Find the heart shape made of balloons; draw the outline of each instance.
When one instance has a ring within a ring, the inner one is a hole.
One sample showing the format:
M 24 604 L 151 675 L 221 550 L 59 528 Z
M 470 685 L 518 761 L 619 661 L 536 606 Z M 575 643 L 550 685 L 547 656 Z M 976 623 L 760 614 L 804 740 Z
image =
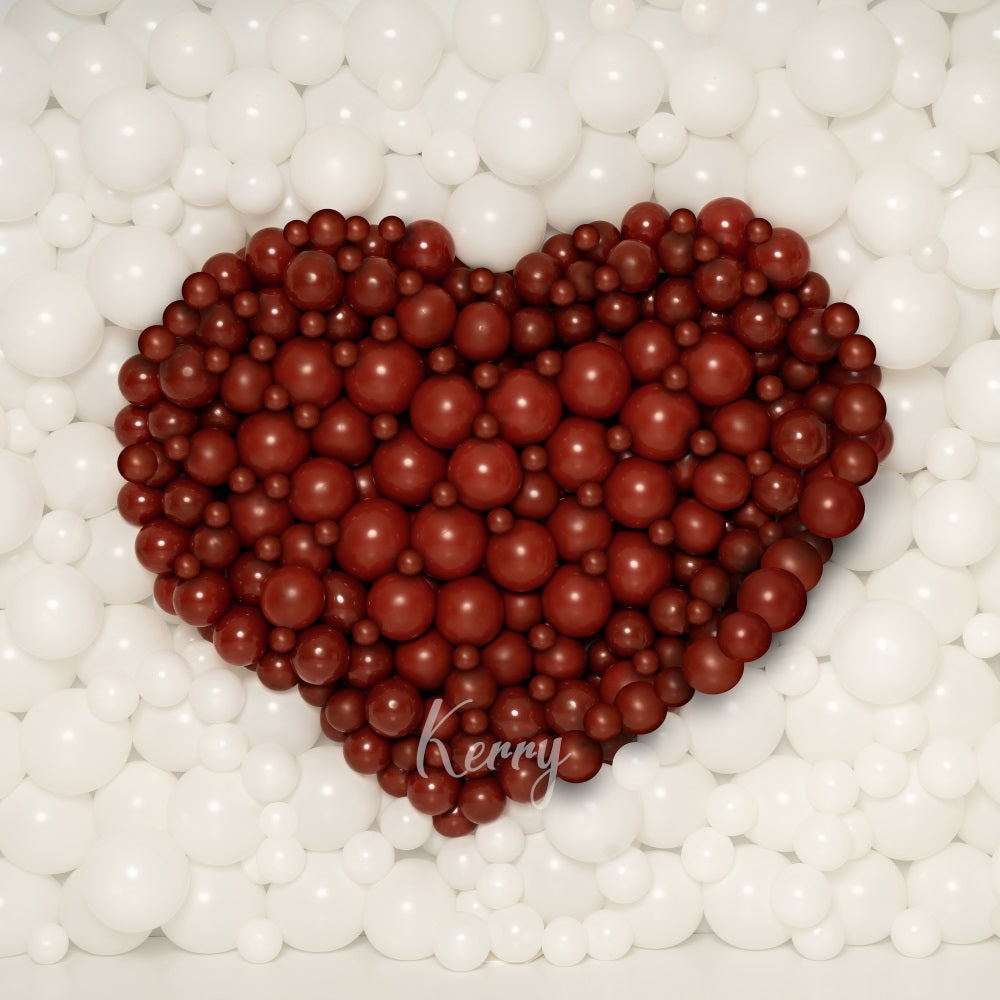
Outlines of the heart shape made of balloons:
M 445 835 L 459 835 L 499 815 L 507 798 L 540 801 L 554 777 L 579 782 L 590 779 L 622 743 L 655 729 L 696 692 L 723 693 L 802 615 L 835 539 L 855 529 L 864 513 L 861 491 L 892 444 L 874 351 L 852 306 L 833 302 L 799 234 L 772 226 L 737 198 L 720 198 L 695 213 L 641 202 L 616 226 L 601 220 L 552 237 L 505 274 L 462 265 L 447 231 L 437 222 L 346 218 L 332 209 L 253 235 L 242 251 L 215 255 L 190 277 L 120 371 L 121 514 L 138 528 L 136 556 L 154 574 L 157 604 L 210 637 L 225 661 L 254 668 L 269 688 L 299 688 L 351 765 L 428 814 Z

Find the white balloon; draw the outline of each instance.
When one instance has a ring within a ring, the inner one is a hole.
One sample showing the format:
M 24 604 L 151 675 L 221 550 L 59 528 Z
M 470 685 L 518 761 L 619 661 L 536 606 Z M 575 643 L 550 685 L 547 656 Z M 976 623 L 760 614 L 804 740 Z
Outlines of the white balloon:
M 464 61 L 477 72 L 492 79 L 499 79 L 509 74 L 531 70 L 541 55 L 545 42 L 545 18 L 540 4 L 535 0 L 458 0 L 453 14 L 452 29 L 456 48 Z
M 298 838 L 306 849 L 312 851 L 341 849 L 350 837 L 368 828 L 377 815 L 381 796 L 376 784 L 353 770 L 346 764 L 341 748 L 328 745 L 309 750 L 298 757 L 301 776 L 295 789 L 286 799 L 299 815 Z
M 185 700 L 170 708 L 157 708 L 142 702 L 132 717 L 132 736 L 136 751 L 148 762 L 165 770 L 183 772 L 195 766 L 199 761 L 199 743 L 207 727 L 196 716 L 189 703 Z
M 333 75 L 343 62 L 345 51 L 345 28 L 334 12 L 321 3 L 308 0 L 284 8 L 277 13 L 267 29 L 267 53 L 273 68 L 294 84 L 305 85 L 320 83 Z
M 913 517 L 914 538 L 920 548 L 929 558 L 943 565 L 963 567 L 979 561 L 989 555 L 1000 538 L 1000 512 L 996 503 L 982 487 L 968 480 L 953 480 L 932 485 L 917 501 Z
M 804 127 L 825 127 L 826 119 L 809 108 L 799 100 L 790 87 L 788 71 L 784 68 L 772 67 L 760 71 L 754 74 L 756 98 L 749 115 L 739 127 L 732 132 L 745 152 L 752 154 L 767 140 L 784 131 Z M 750 58 L 755 56 L 751 51 Z
M 6 611 L 0 611 L 0 710 L 16 713 L 26 712 L 30 707 L 53 692 L 67 688 L 73 683 L 76 673 L 74 658 L 55 661 L 37 657 L 25 651 L 14 639 L 11 632 Z M 8 554 L 7 561 L 12 559 Z
M 744 198 L 747 170 L 747 155 L 736 141 L 728 138 L 708 138 L 690 135 L 682 153 L 674 161 L 657 167 L 654 174 L 654 199 L 667 206 L 700 206 L 716 198 L 729 196 Z
M 262 743 L 255 746 L 248 752 L 243 760 L 241 774 L 245 789 L 254 798 L 261 802 L 275 802 L 285 799 L 292 794 L 300 780 L 301 770 L 298 759 L 286 748 L 275 744 Z
M 892 860 L 872 852 L 827 875 L 833 891 L 833 910 L 842 920 L 845 932 L 846 943 L 854 945 L 871 944 L 888 937 L 895 917 L 906 906 L 906 888 L 903 876 Z
M 434 954 L 439 963 L 447 969 L 456 972 L 467 972 L 479 968 L 488 957 L 490 950 L 490 938 L 488 925 L 484 919 L 473 914 L 457 912 L 443 918 L 436 928 L 434 940 Z
M 422 157 L 390 153 L 383 157 L 384 177 L 380 193 L 368 210 L 368 215 L 375 220 L 391 215 L 397 216 L 407 223 L 426 218 L 438 219 L 443 217 L 449 200 L 449 189 L 441 182 L 431 176 Z
M 905 700 L 917 694 L 927 686 L 938 664 L 938 644 L 932 628 L 918 613 L 900 602 L 880 600 L 867 603 L 846 618 L 831 650 L 831 661 L 840 681 L 851 694 L 875 704 L 888 704 Z
M 948 70 L 945 84 L 940 96 L 934 103 L 932 109 L 935 124 L 952 129 L 959 134 L 973 153 L 987 153 L 1000 146 L 1000 69 L 991 58 L 967 60 L 953 64 Z
M 157 25 L 150 36 L 148 46 L 149 69 L 162 86 L 181 97 L 200 97 L 209 94 L 222 79 L 232 70 L 235 57 L 232 44 L 224 28 L 214 19 L 206 14 L 193 10 L 183 10 L 167 14 Z
M 520 903 L 489 913 L 487 920 L 491 949 L 495 957 L 506 963 L 521 963 L 530 961 L 535 958 L 541 948 L 544 932 L 544 924 L 538 913 L 527 905 Z
M 880 363 L 890 368 L 913 369 L 930 362 L 947 346 L 957 330 L 958 304 L 952 283 L 941 272 L 928 274 L 919 270 L 908 256 L 893 256 L 877 260 L 866 269 L 848 291 L 847 298 L 865 318 L 865 332 L 875 342 Z
M 977 780 L 977 765 L 976 756 L 971 746 L 963 739 L 951 738 L 934 740 L 927 744 L 921 752 L 918 763 L 918 774 L 921 783 L 931 794 L 943 799 L 962 798 L 972 790 Z
M 42 788 L 63 795 L 75 795 L 92 791 L 108 783 L 123 768 L 132 747 L 127 722 L 104 722 L 93 715 L 88 708 L 86 690 L 72 689 L 53 693 L 34 705 L 25 716 L 21 726 L 20 749 L 22 762 L 28 775 Z
M 896 57 L 891 36 L 882 24 L 865 10 L 849 5 L 836 5 L 817 11 L 803 20 L 790 39 L 787 60 L 792 88 L 804 104 L 821 114 L 840 116 L 856 115 L 872 107 L 887 93 L 894 75 Z
M 4 484 L 4 490 L 0 498 L 0 553 L 7 553 L 21 546 L 35 531 L 41 521 L 44 502 L 42 489 L 32 463 L 4 449 L 0 449 L 0 479 Z
M 914 50 L 900 55 L 891 89 L 892 96 L 903 105 L 912 108 L 924 108 L 933 103 L 940 95 L 945 85 L 947 76 L 945 61 L 924 50 Z
M 753 844 L 742 844 L 737 847 L 733 868 L 726 877 L 703 887 L 705 919 L 714 933 L 729 945 L 748 950 L 760 950 L 778 946 L 789 939 L 790 931 L 775 915 L 771 905 L 771 895 L 779 877 L 789 866 L 789 861 L 781 854 Z
M 688 835 L 705 825 L 707 803 L 716 785 L 716 779 L 708 769 L 692 757 L 687 756 L 678 763 L 660 769 L 641 791 L 642 809 L 642 825 L 639 832 L 640 842 L 651 847 L 668 848 L 679 847 Z
M 377 951 L 389 958 L 411 960 L 428 957 L 433 954 L 435 929 L 443 918 L 454 911 L 454 892 L 446 885 L 432 862 L 414 858 L 399 861 L 386 876 L 368 889 L 364 902 L 363 925 L 368 940 Z
M 667 112 L 656 112 L 643 123 L 636 131 L 636 143 L 643 157 L 655 166 L 671 163 L 683 153 L 688 141 L 687 130 L 676 116 Z
M 622 913 L 630 924 L 634 945 L 646 948 L 661 948 L 672 947 L 688 939 L 697 929 L 703 914 L 702 888 L 685 870 L 680 859 L 675 853 L 663 851 L 649 851 L 647 855 L 653 877 L 653 884 L 648 893 L 635 903 L 610 907 Z
M 268 65 L 266 42 L 269 27 L 278 12 L 287 6 L 288 0 L 216 0 L 204 6 L 211 6 L 211 17 L 222 26 L 233 43 L 238 67 L 260 68 Z
M 861 524 L 848 537 L 838 540 L 834 556 L 838 564 L 856 572 L 876 570 L 888 565 L 905 554 L 912 541 L 912 513 L 915 501 L 911 488 L 902 476 L 882 466 L 873 480 L 860 487 L 865 503 L 865 512 Z
M 512 268 L 521 257 L 539 246 L 545 233 L 546 211 L 541 199 L 537 193 L 507 183 L 484 171 L 453 190 L 443 220 L 454 239 L 457 255 L 472 267 L 484 266 L 498 271 Z
M 30 949 L 34 930 L 55 920 L 59 893 L 58 883 L 50 877 L 32 874 L 21 870 L 5 859 L 0 859 L 0 957 L 5 958 L 23 954 Z
M 112 956 L 126 953 L 138 947 L 149 935 L 149 931 L 126 932 L 114 930 L 96 918 L 90 909 L 85 897 L 84 874 L 80 868 L 69 874 L 61 887 L 58 913 L 59 921 L 76 947 L 93 955 Z
M 905 788 L 898 794 L 889 798 L 877 799 L 863 795 L 858 805 L 872 825 L 874 847 L 880 856 L 902 860 L 912 860 L 929 856 L 942 849 L 953 840 L 961 825 L 963 812 L 962 803 L 934 798 L 920 784 L 915 769 L 911 769 L 910 778 Z
M 819 679 L 812 689 L 801 696 L 789 698 L 787 704 L 787 736 L 795 751 L 812 764 L 830 758 L 852 763 L 857 753 L 873 740 L 873 720 L 872 707 L 847 691 L 839 680 L 837 672 L 831 664 L 826 663 L 821 666 Z
M 629 135 L 610 135 L 585 127 L 582 132 L 580 148 L 574 160 L 564 172 L 540 189 L 549 224 L 562 231 L 572 231 L 577 225 L 597 219 L 619 220 L 633 204 L 648 199 L 653 185 L 653 167 L 643 157 L 634 138 Z M 539 241 L 537 237 L 531 244 L 525 238 L 522 253 L 535 247 Z M 457 190 L 464 191 L 477 182 L 477 177 Z M 615 177 L 615 185 L 605 183 L 608 177 Z
M 344 871 L 351 880 L 359 885 L 370 885 L 376 883 L 388 874 L 395 862 L 395 849 L 380 832 L 373 830 L 365 830 L 351 836 L 344 845 L 341 856 Z M 447 881 L 445 874 L 445 867 L 440 860 L 444 849 L 438 856 L 438 868 Z M 453 888 L 460 888 L 454 885 L 449 881 Z
M 432 817 L 416 809 L 408 798 L 393 798 L 383 805 L 379 819 L 379 830 L 395 850 L 405 851 L 415 850 L 425 845 L 434 832 Z
M 480 108 L 476 123 L 475 138 L 479 153 L 488 168 L 502 180 L 521 185 L 537 185 L 551 180 L 569 166 L 579 147 L 581 139 L 580 117 L 569 94 L 558 82 L 537 74 L 525 73 L 505 77 L 494 86 Z
M 421 79 L 428 79 L 440 60 L 442 52 L 441 32 L 434 14 L 424 0 L 375 0 L 369 3 L 355 5 L 346 20 L 345 33 L 346 59 L 352 71 L 363 84 L 373 90 L 377 90 L 380 78 L 385 71 L 401 63 L 411 65 Z M 499 11 L 499 20 L 505 21 L 506 9 Z
M 681 853 L 681 860 L 687 874 L 698 882 L 714 882 L 726 876 L 731 869 L 735 858 L 735 849 L 731 839 L 712 827 L 704 827 L 690 834 L 683 843 Z
M 7 602 L 8 622 L 13 639 L 29 654 L 48 660 L 64 659 L 80 652 L 96 638 L 99 633 L 104 613 L 104 606 L 97 588 L 83 573 L 69 566 L 52 565 L 39 567 L 27 573 Z
M 347 215 L 363 211 L 373 202 L 382 186 L 384 169 L 378 149 L 371 140 L 353 127 L 332 124 L 310 131 L 296 143 L 291 155 L 290 174 L 293 190 L 310 212 L 334 204 Z
M 940 14 L 927 5 L 915 7 L 906 0 L 886 0 L 871 11 L 889 30 L 898 49 L 903 53 L 915 48 L 925 50 L 944 60 L 949 56 L 949 34 L 948 25 Z
M 246 703 L 237 721 L 248 737 L 252 748 L 264 743 L 278 744 L 297 754 L 302 754 L 315 744 L 320 734 L 320 726 L 317 712 L 303 700 L 295 689 L 279 692 L 265 688 L 256 677 L 248 673 L 244 680 L 246 691 Z
M 95 917 L 113 929 L 125 932 L 146 932 L 163 924 L 178 912 L 187 894 L 190 876 L 189 865 L 181 849 L 164 833 L 152 830 L 133 829 L 102 835 L 92 847 L 81 869 L 85 901 Z
M 168 802 L 177 781 L 175 776 L 144 761 L 136 760 L 127 763 L 112 780 L 96 791 L 94 798 L 94 816 L 97 832 L 101 834 L 132 828 L 166 830 Z
M 93 358 L 98 349 L 103 329 L 99 314 L 84 285 L 78 278 L 53 272 L 33 274 L 16 283 L 4 296 L 0 311 L 0 346 L 10 363 L 26 373 L 37 377 L 58 378 L 79 370 Z
M 265 911 L 265 894 L 262 888 L 251 883 L 237 866 L 212 867 L 193 863 L 190 867 L 190 879 L 187 897 L 172 917 L 163 924 L 164 935 L 176 945 L 194 954 L 217 954 L 235 949 L 240 929 L 247 920 L 262 917 Z
M 141 329 L 160 320 L 164 306 L 179 297 L 180 286 L 191 269 L 190 259 L 166 233 L 155 229 L 134 227 L 115 230 L 104 236 L 93 250 L 87 269 L 87 286 L 99 311 L 113 323 L 126 328 Z
M 832 904 L 832 891 L 825 875 L 817 869 L 801 863 L 793 863 L 783 870 L 772 884 L 770 902 L 775 915 L 785 925 L 798 929 L 813 927 L 826 917 Z
M 948 250 L 947 273 L 955 280 L 971 288 L 993 289 L 1000 285 L 1000 187 L 991 186 L 966 191 L 949 202 L 946 208 L 940 234 Z
M 717 831 L 730 837 L 742 836 L 756 824 L 758 812 L 757 802 L 750 790 L 732 781 L 715 787 L 707 798 L 705 811 L 707 822 Z
M 793 756 L 779 755 L 767 759 L 759 765 L 735 777 L 732 782 L 752 794 L 756 801 L 756 821 L 746 832 L 747 839 L 771 850 L 788 852 L 793 850 L 795 833 L 801 823 L 814 814 L 806 796 L 806 782 L 809 772 L 808 763 Z
M 89 166 L 100 182 L 115 190 L 136 193 L 155 187 L 170 177 L 181 155 L 183 139 L 181 125 L 165 100 L 153 91 L 119 87 L 95 99 L 88 107 L 81 120 L 80 133 L 81 148 Z
M 146 71 L 142 55 L 128 37 L 115 28 L 99 24 L 79 24 L 69 32 L 55 45 L 50 58 L 51 85 L 53 94 L 60 106 L 74 118 L 80 119 L 96 99 L 119 87 L 144 87 L 146 82 Z
M 277 924 L 266 918 L 253 918 L 242 925 L 237 936 L 237 951 L 243 959 L 254 964 L 265 964 L 274 960 L 282 950 L 283 940 L 281 931 Z
M 890 935 L 893 944 L 899 953 L 908 958 L 926 958 L 933 954 L 939 947 L 942 939 L 941 930 L 932 916 L 925 911 L 909 907 L 897 915 L 893 922 Z
M 568 78 L 568 90 L 586 124 L 603 132 L 624 133 L 638 127 L 654 113 L 664 99 L 665 75 L 661 64 L 649 46 L 641 39 L 628 34 L 597 35 L 583 45 L 575 57 Z M 696 99 L 693 92 L 684 104 L 685 111 L 693 107 Z M 682 121 L 685 117 L 675 109 Z M 693 91 L 697 84 L 693 84 L 688 88 Z
M 747 122 L 753 111 L 756 100 L 756 82 L 749 63 L 740 52 L 729 48 L 714 47 L 695 50 L 677 66 L 670 79 L 669 98 L 673 112 L 690 132 L 707 137 L 720 137 L 734 133 Z
M 690 732 L 690 754 L 702 764 L 716 773 L 732 774 L 755 766 L 773 752 L 783 734 L 785 721 L 784 701 L 763 671 L 749 670 L 739 684 L 727 693 L 710 698 L 695 698 L 677 713 L 684 719 Z
M 169 649 L 170 633 L 162 617 L 148 607 L 137 605 L 133 606 L 110 606 L 105 609 L 104 623 L 98 637 L 78 658 L 77 667 L 81 681 L 86 683 L 103 674 L 112 673 L 134 677 L 136 665 L 142 658 L 155 650 Z
M 473 176 L 479 167 L 480 155 L 474 139 L 468 132 L 460 129 L 438 129 L 424 143 L 421 153 L 422 163 L 428 175 L 440 184 L 451 185 L 462 184 Z
M 778 225 L 788 226 L 807 236 L 820 232 L 838 220 L 846 208 L 854 180 L 854 166 L 843 143 L 832 133 L 813 125 L 806 125 L 792 130 L 784 131 L 766 140 L 751 154 L 747 169 L 746 192 L 755 209 Z
M 514 862 L 521 854 L 525 845 L 525 832 L 517 822 L 509 815 L 505 815 L 490 823 L 477 826 L 474 837 L 476 851 L 487 862 L 493 863 Z M 532 807 L 532 813 L 539 816 L 539 828 L 544 821 L 542 813 Z
M 618 855 L 634 840 L 640 829 L 641 815 L 639 796 L 623 787 L 616 781 L 610 767 L 604 766 L 591 781 L 581 784 L 555 782 L 552 796 L 544 812 L 546 833 L 555 847 L 570 858 L 587 862 L 607 861 Z
M 603 897 L 596 884 L 593 865 L 568 858 L 553 846 L 545 834 L 541 832 L 527 835 L 522 854 L 514 864 L 521 873 L 524 881 L 523 903 L 538 913 L 544 922 L 559 916 L 571 916 L 581 920 L 602 905 Z
M 200 765 L 192 768 L 182 775 L 173 791 L 168 808 L 169 833 L 192 861 L 209 865 L 231 865 L 242 861 L 257 848 L 262 836 L 258 825 L 259 805 L 245 792 L 239 774 L 214 772 Z
M 90 795 L 60 795 L 45 789 L 26 776 L 15 789 L 0 802 L 0 851 L 8 861 L 27 872 L 47 875 L 68 872 L 80 866 L 95 838 L 94 811 Z
M 890 162 L 869 167 L 856 181 L 847 203 L 847 214 L 852 230 L 863 246 L 879 256 L 908 253 L 919 241 L 937 233 L 944 215 L 944 200 L 939 188 L 925 171 L 905 163 Z
M 261 158 L 280 163 L 288 157 L 302 137 L 305 127 L 305 112 L 301 98 L 291 82 L 270 69 L 238 69 L 228 75 L 214 87 L 208 102 L 208 130 L 213 143 L 232 161 L 248 158 Z

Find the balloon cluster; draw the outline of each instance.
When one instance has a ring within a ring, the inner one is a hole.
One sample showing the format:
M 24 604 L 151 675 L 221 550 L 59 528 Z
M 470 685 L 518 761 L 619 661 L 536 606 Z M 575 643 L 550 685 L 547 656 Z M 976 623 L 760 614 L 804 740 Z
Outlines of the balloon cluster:
M 192 275 L 120 371 L 121 514 L 138 526 L 137 558 L 157 576 L 154 594 L 162 609 L 207 632 L 224 660 L 253 667 L 269 688 L 298 687 L 352 766 L 433 817 L 440 833 L 457 836 L 501 814 L 506 797 L 527 802 L 552 776 L 586 782 L 629 738 L 654 730 L 695 692 L 723 693 L 801 616 L 835 539 L 853 531 L 865 512 L 861 491 L 892 444 L 874 351 L 853 308 L 830 298 L 800 235 L 771 225 L 738 199 L 722 197 L 695 213 L 642 202 L 628 211 L 619 228 L 603 220 L 552 237 L 505 274 L 456 262 L 451 235 L 437 222 L 369 221 L 330 210 L 253 235 L 244 251 L 216 254 Z

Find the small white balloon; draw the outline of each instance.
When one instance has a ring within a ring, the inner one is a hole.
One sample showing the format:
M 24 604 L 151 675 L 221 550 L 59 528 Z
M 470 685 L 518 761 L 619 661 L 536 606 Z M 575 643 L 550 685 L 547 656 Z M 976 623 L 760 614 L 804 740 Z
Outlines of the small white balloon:
M 434 954 L 439 963 L 447 969 L 454 972 L 468 972 L 479 968 L 486 960 L 490 951 L 490 940 L 489 927 L 484 919 L 471 913 L 457 912 L 443 918 L 436 929 L 434 937 Z
M 891 928 L 890 937 L 893 945 L 900 954 L 909 958 L 925 958 L 931 956 L 939 948 L 942 938 L 941 929 L 931 914 L 923 910 L 909 907 L 895 917 Z
M 281 173 L 276 165 L 269 160 L 259 159 L 242 159 L 233 164 L 226 176 L 226 195 L 233 208 L 242 213 L 251 214 L 265 214 L 277 208 L 284 195 L 284 185 Z
M 633 937 L 629 922 L 623 914 L 615 910 L 600 909 L 592 912 L 584 919 L 583 924 L 588 940 L 588 955 L 598 961 L 615 961 L 624 957 L 632 947 Z
M 382 833 L 374 830 L 365 830 L 352 835 L 345 843 L 342 852 L 342 862 L 344 871 L 350 879 L 360 885 L 372 885 L 387 875 L 392 868 L 395 861 L 395 849 Z M 443 873 L 440 853 L 438 859 L 438 867 Z
M 248 751 L 242 763 L 241 775 L 245 789 L 254 798 L 261 802 L 275 802 L 285 799 L 292 794 L 299 782 L 301 771 L 298 760 L 287 748 L 274 744 L 258 744 Z
M 792 928 L 803 929 L 815 926 L 828 915 L 832 902 L 832 892 L 828 880 L 821 871 L 806 864 L 792 863 L 779 874 L 772 885 L 770 901 L 773 911 L 780 921 Z
M 598 888 L 607 900 L 615 903 L 626 904 L 638 901 L 649 891 L 653 883 L 653 874 L 646 854 L 636 847 L 630 847 L 620 855 L 597 865 L 595 873 Z
M 735 858 L 735 849 L 731 839 L 712 827 L 705 827 L 691 833 L 684 841 L 681 851 L 681 860 L 687 874 L 697 881 L 705 883 L 714 882 L 726 876 L 732 868 Z
M 429 176 L 440 183 L 448 185 L 459 185 L 470 179 L 476 172 L 479 166 L 480 155 L 474 139 L 468 132 L 460 129 L 442 129 L 436 131 L 425 141 L 421 154 L 422 162 Z
M 264 917 L 247 920 L 240 929 L 237 938 L 237 950 L 241 957 L 252 964 L 268 964 L 278 956 L 283 946 L 283 939 L 281 930 L 275 922 Z

